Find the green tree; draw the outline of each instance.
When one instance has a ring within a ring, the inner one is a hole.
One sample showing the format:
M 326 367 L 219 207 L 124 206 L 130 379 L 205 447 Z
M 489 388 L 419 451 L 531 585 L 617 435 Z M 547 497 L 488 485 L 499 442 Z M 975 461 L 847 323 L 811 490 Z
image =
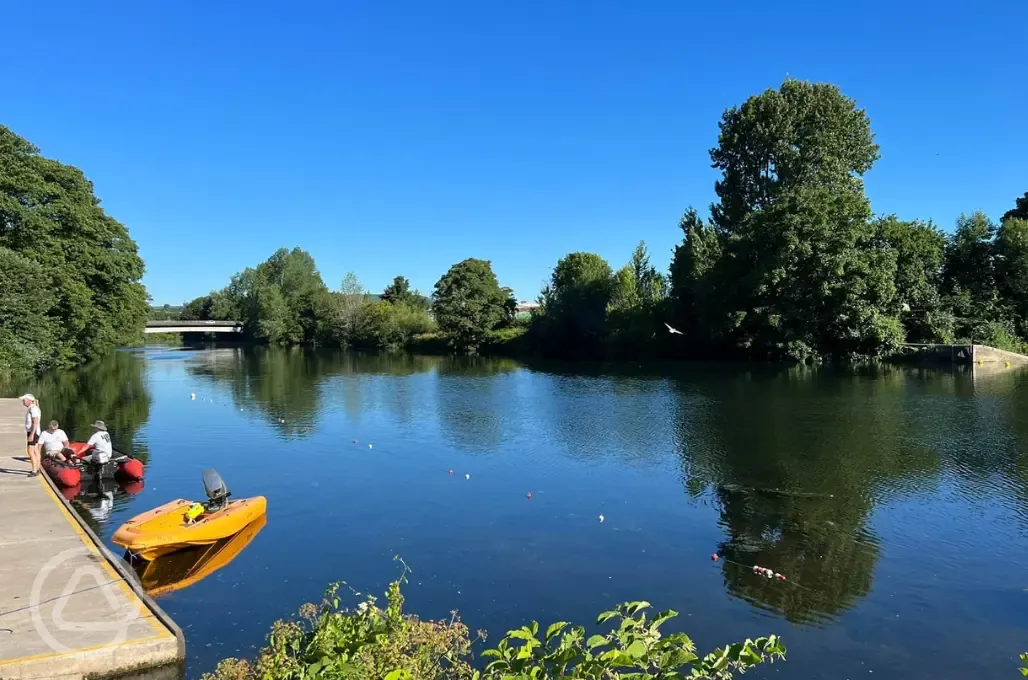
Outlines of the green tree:
M 1004 214 L 1001 219 L 1003 221 L 1014 218 L 1023 219 L 1028 219 L 1028 192 L 1025 192 L 1023 196 L 1016 199 L 1015 207 Z
M 999 228 L 995 242 L 995 268 L 998 293 L 1014 313 L 1020 335 L 1024 337 L 1028 328 L 1028 218 L 1009 217 L 1004 220 Z
M 0 374 L 26 369 L 40 370 L 48 366 L 55 358 L 56 320 L 47 315 L 53 304 L 53 295 L 46 285 L 46 274 L 41 265 L 7 248 L 0 247 Z
M 49 291 L 46 327 L 53 331 L 53 344 L 40 352 L 20 353 L 17 361 L 37 361 L 35 368 L 52 363 L 68 365 L 98 357 L 118 345 L 140 340 L 148 309 L 147 294 L 140 281 L 145 267 L 126 228 L 103 211 L 90 183 L 79 169 L 42 156 L 37 147 L 0 125 L 0 245 L 40 265 L 45 288 Z
M 612 272 L 608 263 L 600 256 L 592 253 L 574 252 L 559 260 L 542 295 L 544 334 L 550 353 L 594 354 L 599 351 L 601 342 L 606 338 L 606 312 L 614 287 Z M 632 277 L 626 274 L 626 280 Z
M 432 310 L 441 331 L 448 336 L 452 345 L 462 350 L 476 350 L 486 339 L 488 332 L 513 319 L 516 302 L 510 289 L 500 287 L 489 261 L 470 258 L 452 266 L 436 283 L 433 298 Z
M 712 273 L 712 293 L 704 303 L 714 321 L 714 331 L 723 341 L 747 353 L 769 358 L 788 357 L 880 355 L 902 342 L 902 331 L 896 312 L 894 279 L 895 259 L 891 253 L 872 248 L 874 232 L 862 177 L 879 156 L 866 114 L 834 86 L 787 80 L 778 91 L 769 90 L 724 113 L 720 126 L 719 145 L 710 151 L 713 164 L 723 174 L 714 187 L 720 201 L 712 206 L 713 220 L 724 250 Z
M 721 243 L 713 224 L 702 220 L 695 209 L 690 207 L 680 220 L 679 225 L 683 233 L 683 241 L 675 247 L 670 268 L 669 285 L 669 295 L 674 326 L 688 337 L 692 342 L 709 340 L 709 320 L 701 318 L 702 313 L 713 306 L 708 301 L 713 283 L 711 275 L 721 256 Z
M 667 292 L 665 278 L 652 266 L 644 241 L 640 243 L 633 252 L 630 262 L 615 273 L 612 282 L 611 297 L 608 306 L 608 325 L 622 352 L 639 353 L 644 345 L 654 337 Z
M 412 293 L 408 279 L 403 276 L 397 276 L 389 286 L 384 291 L 382 295 L 382 299 L 392 303 L 411 303 Z
M 900 316 L 908 342 L 923 343 L 940 343 L 951 342 L 953 337 L 953 315 L 946 307 L 940 293 L 946 248 L 946 236 L 931 222 L 899 220 L 894 214 L 877 220 L 875 225 L 880 239 L 880 247 L 894 252 L 896 259 L 895 287 L 897 300 L 900 306 Z

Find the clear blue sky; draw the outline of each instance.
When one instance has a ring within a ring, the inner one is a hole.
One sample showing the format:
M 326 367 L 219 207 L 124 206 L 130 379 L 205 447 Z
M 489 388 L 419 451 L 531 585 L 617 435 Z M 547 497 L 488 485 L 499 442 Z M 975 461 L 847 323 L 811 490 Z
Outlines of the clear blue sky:
M 311 251 L 327 283 L 335 289 L 348 269 L 375 291 L 401 272 L 425 293 L 451 264 L 469 256 L 490 259 L 499 278 L 522 298 L 534 298 L 559 256 L 575 250 L 595 251 L 619 267 L 642 238 L 663 268 L 680 236 L 677 219 L 690 203 L 704 210 L 714 196 L 707 152 L 714 143 L 722 109 L 791 77 L 835 83 L 868 110 L 883 155 L 866 182 L 875 212 L 932 219 L 949 229 L 959 212 L 983 209 L 997 219 L 1028 187 L 1027 2 L 767 2 L 695 3 L 682 0 L 396 0 L 233 2 L 36 0 L 5 4 L 0 120 L 51 156 L 83 168 L 108 211 L 129 227 L 147 263 L 146 284 L 156 303 L 176 303 L 225 285 L 231 274 L 264 259 L 282 245 Z

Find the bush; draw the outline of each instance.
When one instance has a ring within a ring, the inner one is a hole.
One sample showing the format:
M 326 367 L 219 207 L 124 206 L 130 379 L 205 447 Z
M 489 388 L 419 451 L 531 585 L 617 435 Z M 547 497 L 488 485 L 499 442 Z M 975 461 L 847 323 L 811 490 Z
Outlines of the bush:
M 301 608 L 299 620 L 276 622 L 268 638 L 268 643 L 253 663 L 233 658 L 221 662 L 213 673 L 204 675 L 202 680 L 333 680 L 345 678 L 384 678 L 396 671 L 409 680 L 435 680 L 471 678 L 474 673 L 467 662 L 471 645 L 468 631 L 455 614 L 447 621 L 422 621 L 415 616 L 403 613 L 404 598 L 401 592 L 401 583 L 405 583 L 408 570 L 405 564 L 402 575 L 390 584 L 386 593 L 387 605 L 385 609 L 378 608 L 376 597 L 368 595 L 354 610 L 340 609 L 339 583 L 330 587 L 321 606 L 309 604 Z
M 648 602 L 625 603 L 599 616 L 597 625 L 614 626 L 608 632 L 587 637 L 584 627 L 562 622 L 551 624 L 540 640 L 538 622 L 508 632 L 495 649 L 484 650 L 481 657 L 490 660 L 483 671 L 470 668 L 471 644 L 468 628 L 453 613 L 448 621 L 424 621 L 403 612 L 402 586 L 409 571 L 405 564 L 402 575 L 388 586 L 386 609 L 377 608 L 375 598 L 369 595 L 353 610 L 341 610 L 337 586 L 330 587 L 322 606 L 304 605 L 299 620 L 275 623 L 264 648 L 253 663 L 236 659 L 223 660 L 213 673 L 203 675 L 203 680 L 339 680 L 351 678 L 398 680 L 502 680 L 555 678 L 559 677 L 602 680 L 662 678 L 726 679 L 755 665 L 784 658 L 785 649 L 776 635 L 729 645 L 700 658 L 691 639 L 682 632 L 663 636 L 659 628 L 678 613 L 668 609 L 647 620 Z

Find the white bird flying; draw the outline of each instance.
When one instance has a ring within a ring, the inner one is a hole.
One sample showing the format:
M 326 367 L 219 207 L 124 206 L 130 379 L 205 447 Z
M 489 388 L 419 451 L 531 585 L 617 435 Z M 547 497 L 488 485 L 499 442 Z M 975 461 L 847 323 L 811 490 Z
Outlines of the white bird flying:
M 668 324 L 665 321 L 665 325 L 670 333 L 673 334 L 677 334 L 684 335 L 682 332 L 672 327 Z

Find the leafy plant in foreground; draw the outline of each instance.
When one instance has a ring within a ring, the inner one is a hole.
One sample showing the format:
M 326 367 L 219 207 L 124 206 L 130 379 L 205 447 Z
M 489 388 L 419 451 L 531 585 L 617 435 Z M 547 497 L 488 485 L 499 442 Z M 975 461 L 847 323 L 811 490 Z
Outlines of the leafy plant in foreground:
M 629 602 L 603 613 L 597 619 L 598 625 L 614 622 L 615 628 L 606 634 L 597 634 L 586 638 L 585 627 L 558 622 L 549 626 L 542 640 L 538 638 L 539 627 L 536 622 L 508 633 L 495 649 L 485 651 L 482 656 L 494 659 L 477 678 L 492 680 L 551 678 L 559 677 L 604 680 L 669 680 L 681 678 L 728 678 L 762 662 L 784 658 L 786 650 L 776 635 L 747 641 L 717 649 L 701 658 L 695 653 L 695 644 L 684 632 L 661 636 L 660 627 L 678 613 L 672 610 L 661 611 L 648 621 L 645 612 L 651 605 L 646 602 Z
M 235 659 L 223 660 L 212 674 L 203 675 L 203 680 L 341 680 L 345 679 L 428 680 L 545 680 L 551 678 L 622 680 L 726 679 L 755 665 L 784 658 L 785 649 L 776 635 L 729 645 L 700 658 L 691 639 L 682 632 L 663 636 L 659 627 L 678 614 L 668 609 L 647 620 L 648 602 L 628 602 L 598 616 L 597 625 L 613 625 L 607 633 L 586 637 L 585 628 L 560 621 L 549 626 L 540 640 L 538 622 L 508 632 L 495 649 L 486 650 L 481 657 L 490 660 L 482 671 L 470 668 L 471 642 L 467 627 L 454 614 L 446 621 L 424 621 L 403 612 L 404 598 L 400 590 L 409 570 L 405 564 L 402 575 L 388 586 L 386 609 L 378 608 L 374 596 L 368 596 L 353 610 L 340 609 L 339 584 L 330 587 L 321 606 L 304 605 L 299 620 L 275 623 L 265 646 L 254 662 Z

